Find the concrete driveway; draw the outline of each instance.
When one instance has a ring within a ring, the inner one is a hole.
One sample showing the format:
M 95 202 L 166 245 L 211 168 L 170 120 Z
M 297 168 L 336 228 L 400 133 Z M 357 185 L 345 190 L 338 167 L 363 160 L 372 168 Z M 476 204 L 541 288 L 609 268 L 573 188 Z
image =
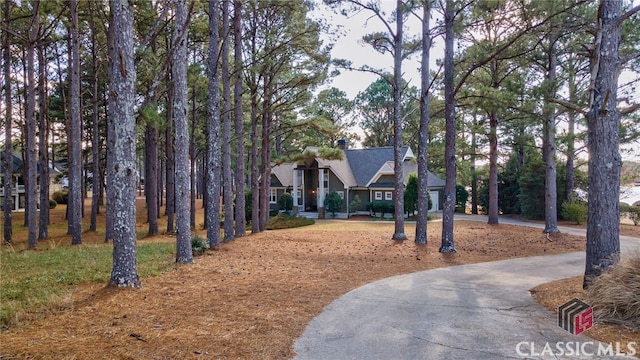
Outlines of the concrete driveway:
M 583 335 L 575 336 L 558 326 L 556 315 L 540 306 L 530 295 L 529 289 L 550 281 L 584 274 L 584 252 L 567 254 L 533 257 L 436 269 L 387 278 L 355 289 L 333 302 L 309 324 L 302 336 L 295 343 L 296 359 L 502 359 L 594 359 L 629 358 L 621 355 L 614 344 L 601 344 Z M 621 237 L 623 252 L 640 249 L 640 238 Z M 540 224 L 522 222 L 514 219 L 500 218 L 501 223 L 521 225 L 543 228 Z M 456 215 L 456 219 L 486 221 L 486 217 Z M 562 228 L 563 232 L 584 235 L 584 229 Z M 640 352 L 640 340 L 633 350 Z

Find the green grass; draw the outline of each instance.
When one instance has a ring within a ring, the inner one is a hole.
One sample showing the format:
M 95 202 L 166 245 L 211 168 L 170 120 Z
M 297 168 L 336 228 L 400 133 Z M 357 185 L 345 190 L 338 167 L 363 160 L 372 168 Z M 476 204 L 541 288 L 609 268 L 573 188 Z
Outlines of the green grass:
M 7 246 L 0 251 L 0 323 L 4 328 L 16 320 L 19 313 L 32 313 L 41 311 L 68 298 L 74 285 L 89 283 L 107 283 L 110 278 L 112 263 L 112 245 L 103 245 L 61 246 L 46 250 L 30 251 L 17 251 Z M 171 243 L 150 243 L 138 243 L 137 255 L 138 263 L 138 273 L 141 278 L 159 275 L 171 269 L 174 263 L 175 245 Z

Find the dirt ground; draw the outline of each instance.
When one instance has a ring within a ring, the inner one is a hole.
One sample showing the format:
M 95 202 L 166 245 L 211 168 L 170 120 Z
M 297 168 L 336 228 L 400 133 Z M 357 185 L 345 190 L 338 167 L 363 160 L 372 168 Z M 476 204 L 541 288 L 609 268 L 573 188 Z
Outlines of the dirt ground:
M 124 359 L 285 359 L 294 356 L 292 347 L 307 325 L 329 303 L 350 290 L 370 282 L 390 276 L 434 268 L 528 256 L 552 254 L 584 250 L 584 239 L 566 234 L 553 235 L 550 243 L 539 230 L 505 225 L 488 225 L 476 222 L 455 222 L 456 254 L 444 255 L 438 252 L 441 225 L 437 222 L 429 222 L 429 244 L 420 247 L 413 242 L 414 225 L 407 222 L 405 231 L 410 240 L 399 243 L 391 240 L 393 222 L 326 220 L 307 227 L 264 232 L 237 239 L 216 251 L 210 251 L 190 265 L 181 265 L 162 276 L 142 279 L 143 289 L 119 289 L 95 285 L 78 286 L 56 313 L 20 323 L 0 335 L 0 359 L 26 358 L 39 359 L 88 359 L 101 358 Z M 537 289 L 535 298 L 552 309 L 572 297 L 571 293 L 547 292 Z M 619 328 L 610 328 L 604 336 L 617 336 Z M 174 241 L 169 236 L 139 241 Z M 638 340 L 640 334 L 630 334 Z

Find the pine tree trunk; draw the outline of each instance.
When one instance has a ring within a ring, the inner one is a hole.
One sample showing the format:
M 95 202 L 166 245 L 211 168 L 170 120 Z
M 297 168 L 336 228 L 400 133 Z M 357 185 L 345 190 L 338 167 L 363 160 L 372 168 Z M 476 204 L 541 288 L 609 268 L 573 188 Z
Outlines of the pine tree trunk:
M 4 228 L 3 235 L 4 242 L 8 244 L 12 243 L 12 213 L 13 207 L 12 196 L 7 194 L 12 194 L 13 176 L 12 128 L 12 99 L 11 76 L 11 34 L 7 31 L 3 31 L 3 70 L 4 74 L 5 116 L 5 146 L 3 156 L 3 175 L 4 179 L 3 190 L 5 195 L 3 201 L 3 224 Z M 11 19 L 10 12 L 12 1 L 5 1 L 3 8 L 4 24 L 6 29 L 10 28 Z
M 251 217 L 252 233 L 254 234 L 260 232 L 260 191 L 259 169 L 258 156 L 259 146 L 251 146 L 251 176 L 252 210 Z M 258 144 L 259 139 L 258 132 L 258 119 L 257 110 L 258 106 L 257 101 L 257 89 L 252 89 L 251 98 L 251 144 Z
M 136 165 L 136 128 L 134 112 L 136 75 L 134 60 L 133 10 L 131 2 L 124 0 L 110 0 L 111 11 L 110 24 L 113 37 L 110 62 L 109 117 L 110 127 L 113 131 L 111 144 L 113 157 L 107 170 L 107 175 L 111 185 L 107 189 L 107 195 L 114 215 L 112 220 L 113 252 L 113 266 L 110 281 L 111 285 L 121 287 L 142 287 L 137 272 L 136 247 L 136 206 L 135 202 L 138 173 Z
M 620 250 L 619 227 L 620 218 L 619 203 L 620 172 L 622 163 L 619 148 L 620 113 L 617 107 L 617 89 L 621 63 L 618 52 L 621 35 L 620 25 L 617 21 L 621 15 L 621 1 L 613 1 L 601 0 L 598 13 L 598 24 L 592 64 L 595 75 L 590 101 L 590 109 L 587 115 L 589 159 L 588 164 L 588 179 L 589 183 L 588 198 L 586 262 L 584 287 L 589 286 L 594 279 L 618 261 Z
M 78 17 L 77 11 L 78 7 L 78 0 L 71 0 L 70 6 L 71 14 L 71 18 L 70 39 L 71 43 L 70 66 L 71 74 L 69 88 L 69 112 L 70 116 L 68 133 L 69 163 L 68 223 L 68 231 L 72 238 L 72 244 L 82 244 L 82 154 L 81 150 L 82 134 L 81 130 L 80 85 L 80 63 Z
M 443 253 L 455 252 L 453 228 L 455 205 L 456 168 L 455 147 L 456 129 L 454 87 L 454 68 L 453 57 L 454 35 L 454 16 L 455 16 L 453 0 L 446 0 L 445 19 L 445 45 L 444 68 L 445 106 L 445 181 L 442 222 L 442 239 L 439 251 Z
M 429 67 L 429 59 L 431 43 L 430 32 L 430 1 L 423 1 L 423 8 L 422 25 L 421 82 L 420 111 L 420 122 L 418 134 L 418 153 L 417 157 L 418 173 L 418 188 L 417 211 L 416 229 L 415 242 L 419 244 L 427 244 L 427 227 L 429 194 L 428 187 L 428 131 L 430 119 L 429 114 L 429 84 L 430 80 Z
M 407 240 L 404 228 L 404 182 L 402 148 L 402 83 L 403 32 L 403 5 L 402 0 L 397 0 L 396 5 L 396 32 L 394 40 L 394 84 L 393 88 L 394 94 L 394 180 L 394 233 L 392 237 L 393 240 Z
M 236 237 L 246 236 L 245 193 L 244 129 L 242 99 L 243 85 L 242 68 L 243 70 L 242 57 L 242 1 L 234 0 L 234 17 L 233 21 L 234 37 L 234 70 L 235 74 L 234 95 L 234 134 L 236 144 L 235 161 L 235 233 Z
M 489 189 L 488 224 L 498 224 L 499 222 L 498 216 L 499 212 L 498 193 L 498 166 L 497 162 L 498 158 L 498 154 L 497 143 L 498 145 L 497 135 L 498 115 L 494 112 L 489 115 Z
M 157 196 L 158 198 L 158 130 L 156 124 L 152 123 L 153 124 L 148 123 L 146 127 L 145 136 L 145 179 L 144 184 L 145 188 L 147 212 L 148 230 L 147 236 L 152 236 L 157 235 L 159 231 L 158 226 L 158 213 L 159 215 Z
M 98 85 L 99 79 L 98 75 L 97 52 L 97 48 L 96 30 L 95 25 L 92 20 L 91 24 L 92 40 L 91 56 L 92 55 L 93 91 L 92 98 L 92 177 L 92 196 L 90 220 L 90 231 L 97 231 L 97 216 L 99 211 L 100 185 L 100 169 L 99 165 L 100 159 L 100 132 L 98 112 L 98 108 L 99 96 L 98 92 L 99 88 Z
M 229 12 L 229 0 L 224 0 L 222 3 L 223 8 L 222 15 L 223 19 L 222 23 L 222 27 L 224 34 L 222 46 L 221 67 L 222 72 L 223 96 L 223 115 L 222 158 L 223 171 L 224 205 L 224 242 L 234 241 L 234 222 L 232 169 L 231 158 L 231 92 L 229 62 L 230 25 Z
M 39 80 L 38 89 L 39 109 L 38 118 L 39 127 L 38 138 L 40 153 L 39 157 L 40 163 L 39 202 L 40 202 L 38 239 L 44 239 L 48 238 L 48 228 L 50 220 L 49 205 L 49 180 L 50 176 L 49 157 L 48 151 L 49 147 L 48 139 L 49 135 L 48 100 L 46 87 L 47 77 L 44 42 L 42 38 L 38 38 L 38 46 Z
M 165 136 L 166 165 L 165 169 L 166 179 L 166 203 L 165 207 L 167 218 L 167 225 L 166 232 L 169 234 L 173 234 L 175 230 L 174 226 L 175 210 L 175 160 L 174 131 L 173 100 L 173 88 L 169 87 L 167 90 L 167 102 L 168 106 L 167 113 L 167 122 Z
M 36 249 L 38 245 L 37 236 L 37 209 L 36 205 L 39 201 L 37 189 L 37 173 L 36 168 L 38 155 L 35 141 L 36 135 L 37 121 L 35 113 L 36 98 L 35 75 L 35 46 L 38 36 L 39 25 L 38 16 L 38 11 L 39 5 L 37 1 L 33 5 L 35 10 L 33 17 L 33 21 L 29 30 L 27 46 L 27 73 L 26 96 L 26 108 L 25 125 L 26 129 L 25 148 L 25 161 L 24 163 L 26 170 L 25 199 L 26 203 L 25 216 L 28 229 L 28 249 Z
M 218 47 L 219 39 L 218 24 L 219 10 L 217 2 L 211 1 L 209 4 L 209 42 L 208 65 L 208 74 L 209 82 L 208 87 L 209 93 L 208 110 L 207 133 L 206 177 L 206 189 L 207 193 L 206 212 L 207 237 L 208 245 L 212 248 L 220 248 L 220 197 L 221 159 L 219 93 L 219 77 L 217 69 L 217 63 L 219 55 Z
M 189 154 L 190 140 L 189 136 L 188 115 L 187 73 L 187 40 L 186 21 L 187 17 L 186 0 L 174 0 L 173 3 L 175 7 L 174 30 L 172 45 L 173 47 L 172 76 L 174 87 L 173 111 L 175 134 L 175 201 L 176 223 L 176 239 L 177 243 L 176 262 L 181 263 L 193 263 L 193 256 L 191 246 L 190 207 L 190 176 L 189 165 L 190 161 Z
M 546 77 L 546 82 L 548 82 L 546 89 L 548 92 L 543 110 L 544 118 L 544 130 L 543 153 L 545 164 L 545 224 L 544 233 L 559 233 L 560 231 L 557 226 L 557 202 L 556 141 L 555 137 L 556 133 L 556 112 L 551 101 L 556 95 L 556 77 L 557 57 L 554 44 L 555 40 L 555 35 L 549 40 L 550 44 L 548 50 L 548 67 Z

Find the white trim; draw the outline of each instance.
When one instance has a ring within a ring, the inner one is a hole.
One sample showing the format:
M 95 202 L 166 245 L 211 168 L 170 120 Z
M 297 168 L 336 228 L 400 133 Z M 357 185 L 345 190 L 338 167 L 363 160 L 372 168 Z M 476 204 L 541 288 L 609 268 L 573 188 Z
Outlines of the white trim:
M 389 191 L 385 191 L 385 200 L 393 200 L 393 192 Z
M 382 200 L 383 198 L 383 192 L 381 191 L 374 191 L 374 200 Z
M 269 203 L 272 204 L 277 204 L 277 188 L 270 188 Z

